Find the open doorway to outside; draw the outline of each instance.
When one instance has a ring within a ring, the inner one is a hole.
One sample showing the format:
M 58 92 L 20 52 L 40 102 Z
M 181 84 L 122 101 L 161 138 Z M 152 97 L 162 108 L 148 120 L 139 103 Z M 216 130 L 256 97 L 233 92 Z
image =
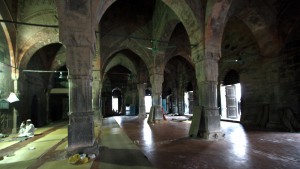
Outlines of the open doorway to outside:
M 145 109 L 146 113 L 150 113 L 150 110 L 152 106 L 152 98 L 151 93 L 152 95 L 151 88 L 147 88 L 145 91 Z
M 111 108 L 112 106 L 111 112 L 112 110 L 112 115 L 119 115 L 123 112 L 121 112 L 122 100 L 121 101 L 122 97 L 122 92 L 120 88 L 117 87 L 113 89 L 112 92 L 112 100 L 111 104 L 112 102 Z
M 224 83 L 220 85 L 220 89 L 221 107 L 221 119 L 223 120 L 240 121 L 241 113 L 241 98 L 242 94 L 241 89 L 241 85 L 239 82 L 239 77 L 238 73 L 234 70 L 230 70 L 226 75 L 224 81 Z
M 118 112 L 119 111 L 118 108 L 119 106 L 118 101 L 118 97 L 112 96 L 112 111 L 114 112 Z
M 240 107 L 241 99 L 241 87 L 240 83 L 238 83 L 236 84 L 223 86 L 222 84 L 220 88 L 221 98 L 221 119 L 226 120 L 240 121 L 241 113 L 241 105 Z

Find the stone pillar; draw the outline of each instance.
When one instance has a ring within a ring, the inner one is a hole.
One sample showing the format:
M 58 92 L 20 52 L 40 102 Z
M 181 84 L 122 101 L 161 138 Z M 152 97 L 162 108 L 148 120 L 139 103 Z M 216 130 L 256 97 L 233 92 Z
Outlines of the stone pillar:
M 50 89 L 48 89 L 46 93 L 46 124 L 48 124 L 50 120 L 49 121 L 50 107 Z
M 145 118 L 147 117 L 145 107 L 145 92 L 146 84 L 137 84 L 137 86 L 139 97 L 139 118 Z
M 137 92 L 135 88 L 131 88 L 131 101 L 132 99 L 131 104 L 135 106 L 136 106 Z
M 93 77 L 93 86 L 92 90 L 93 106 L 92 104 L 95 118 L 94 116 L 94 121 L 98 123 L 101 123 L 102 116 L 100 108 L 101 92 L 102 87 L 101 69 L 100 50 L 100 44 L 99 40 L 97 41 L 96 42 L 96 51 L 97 51 L 93 59 L 93 69 L 92 73 Z M 100 35 L 96 33 L 97 39 L 100 39 Z
M 12 133 L 15 134 L 18 132 L 18 117 L 19 113 L 15 106 L 13 108 L 13 124 Z M 14 89 L 14 93 L 19 97 L 18 86 L 18 78 L 13 78 Z
M 201 118 L 202 113 L 200 105 L 198 88 L 196 82 L 194 83 L 196 84 L 192 85 L 197 87 L 193 88 L 193 105 L 192 109 L 193 115 L 191 126 L 189 132 L 189 136 L 194 137 L 199 137 L 199 130 L 204 127 L 200 127 L 200 123 L 201 119 L 203 121 L 204 118 Z
M 68 152 L 71 154 L 80 152 L 90 154 L 98 154 L 98 146 L 94 138 L 94 122 L 93 118 L 94 114 L 92 110 L 92 79 L 90 65 L 90 55 L 91 55 L 89 47 L 67 47 L 67 66 L 69 70 L 68 81 L 69 79 L 69 117 L 68 140 Z
M 194 100 L 193 92 L 195 91 L 191 92 L 189 92 L 188 97 L 189 107 L 189 111 L 188 109 L 189 114 L 193 114 Z
M 150 81 L 152 88 L 152 105 L 149 116 L 148 121 L 149 122 L 155 122 L 159 120 L 163 120 L 162 104 L 162 100 L 161 96 L 162 92 L 163 74 L 164 73 L 152 73 L 154 74 L 150 75 Z
M 100 73 L 99 71 L 95 72 L 97 71 L 93 72 L 93 80 L 92 84 L 93 82 L 92 95 L 92 99 L 93 103 L 92 104 L 94 115 L 94 120 L 96 121 L 100 121 L 101 117 L 100 110 L 100 82 L 101 84 L 99 77 L 100 77 Z
M 92 60 L 95 50 L 95 20 L 93 12 L 92 1 L 90 0 L 83 0 L 63 1 L 57 0 L 58 13 L 59 19 L 59 33 L 60 39 L 66 47 L 66 61 L 68 70 L 69 90 L 69 115 L 68 138 L 68 148 L 67 150 L 69 155 L 76 153 L 97 154 L 99 153 L 98 144 L 95 139 L 94 130 L 94 122 L 93 118 L 94 114 L 92 110 Z
M 185 111 L 185 107 L 184 96 L 185 86 L 184 82 L 185 82 L 184 74 L 186 73 L 184 68 L 182 66 L 178 66 L 178 68 L 179 72 L 181 72 L 178 76 L 178 82 L 177 80 L 178 85 L 176 86 L 178 86 L 177 91 L 177 100 L 178 114 L 180 115 L 184 115 Z
M 99 119 L 102 120 L 103 118 L 103 110 L 104 104 L 102 103 L 104 103 L 102 99 L 102 93 L 103 85 L 103 81 L 100 81 L 99 88 L 99 96 L 98 94 L 99 100 Z
M 180 83 L 178 90 L 177 96 L 178 110 L 179 115 L 184 115 L 185 111 L 184 95 L 184 86 L 181 84 Z
M 195 112 L 192 123 L 191 128 L 190 135 L 194 137 L 198 136 L 199 137 L 210 140 L 220 139 L 224 137 L 223 133 L 221 133 L 220 128 L 220 119 L 219 110 L 217 104 L 217 88 L 218 66 L 217 59 L 205 57 L 204 58 L 200 58 L 196 61 L 195 66 L 197 82 L 199 98 L 199 106 L 200 112 Z
M 177 101 L 178 101 L 177 97 L 178 97 L 177 93 L 178 91 L 176 87 L 173 87 L 172 90 L 172 94 L 171 98 L 172 102 L 172 113 L 174 114 L 178 114 L 178 108 Z
M 131 93 L 127 90 L 128 89 L 124 87 L 123 89 L 122 87 L 122 92 L 120 100 L 121 100 L 120 110 L 119 111 L 122 115 L 126 115 L 126 105 L 128 93 L 129 94 Z

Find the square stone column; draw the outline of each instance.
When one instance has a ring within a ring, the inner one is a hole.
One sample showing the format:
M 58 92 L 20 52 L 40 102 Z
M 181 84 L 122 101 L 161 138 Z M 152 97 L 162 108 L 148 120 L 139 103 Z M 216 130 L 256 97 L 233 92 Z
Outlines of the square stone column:
M 98 145 L 94 135 L 94 125 L 92 103 L 92 59 L 95 53 L 95 46 L 96 42 L 95 29 L 96 22 L 98 22 L 96 18 L 92 0 L 78 0 L 66 1 L 56 0 L 59 23 L 59 38 L 66 47 L 66 60 L 68 72 L 69 88 L 69 116 L 68 139 L 68 153 L 71 154 L 77 153 L 98 154 L 99 152 Z
M 94 114 L 92 110 L 92 90 L 91 85 L 92 81 L 91 76 L 85 75 L 68 75 L 69 83 L 69 115 L 68 138 L 68 154 L 82 153 L 91 154 L 98 154 L 99 152 L 97 141 L 95 140 L 94 129 Z
M 141 118 L 146 118 L 145 102 L 145 92 L 146 84 L 137 84 L 138 91 L 139 97 L 139 115 L 137 115 Z
M 217 60 L 209 58 L 199 58 L 195 65 L 196 74 L 198 90 L 198 93 L 193 93 L 199 95 L 199 103 L 198 110 L 194 112 L 193 120 L 191 126 L 190 132 L 190 136 L 203 138 L 209 140 L 223 139 L 224 135 L 221 131 L 220 124 L 220 118 L 219 109 L 217 105 L 217 87 L 218 67 Z
M 95 154 L 99 154 L 98 144 L 95 139 L 94 130 L 94 114 L 92 108 L 92 88 L 91 53 L 91 49 L 88 47 L 67 47 L 67 67 L 69 71 L 68 79 L 69 81 L 69 116 L 68 139 L 68 153 L 71 154 L 78 153 Z
M 155 122 L 161 120 L 163 120 L 162 103 L 161 92 L 162 94 L 162 92 L 163 74 L 153 73 L 150 77 L 151 84 L 152 88 L 152 107 L 151 107 L 149 116 L 148 121 L 150 123 Z

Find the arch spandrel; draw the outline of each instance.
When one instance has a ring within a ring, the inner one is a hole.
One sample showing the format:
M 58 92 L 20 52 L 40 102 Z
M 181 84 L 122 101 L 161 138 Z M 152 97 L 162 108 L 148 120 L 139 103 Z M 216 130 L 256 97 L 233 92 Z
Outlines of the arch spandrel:
M 57 70 L 63 66 L 66 65 L 66 50 L 65 46 L 62 45 L 62 46 L 57 53 L 54 60 L 53 61 L 52 65 L 51 66 L 51 70 Z
M 106 67 L 106 66 L 110 61 L 114 55 L 120 51 L 125 50 L 127 49 L 131 51 L 135 54 L 141 59 L 143 63 L 148 63 L 144 65 L 148 66 L 147 67 L 148 70 L 149 68 L 149 63 L 150 63 L 154 62 L 151 60 L 150 53 L 146 48 L 144 49 L 140 47 L 137 47 L 137 44 L 133 42 L 135 41 L 133 40 L 129 40 L 131 41 L 127 43 L 123 43 L 119 45 L 114 45 L 114 48 L 112 48 L 108 51 L 111 51 L 107 54 L 104 55 L 109 56 L 104 60 L 102 62 L 102 68 Z
M 21 69 L 25 69 L 30 59 L 36 51 L 45 46 L 54 43 L 61 43 L 58 38 L 58 36 L 52 36 L 54 35 L 50 33 L 48 34 L 43 34 L 45 35 L 41 37 L 37 36 L 38 34 L 30 39 L 23 45 L 25 47 L 20 48 L 19 59 L 19 64 Z M 48 41 L 45 41 L 45 39 L 48 39 Z
M 102 17 L 106 11 L 112 4 L 116 2 L 116 0 L 96 0 L 91 2 L 94 4 L 92 5 L 94 13 L 93 15 L 96 16 L 93 18 L 97 19 L 95 21 L 95 25 L 96 27 L 99 23 Z

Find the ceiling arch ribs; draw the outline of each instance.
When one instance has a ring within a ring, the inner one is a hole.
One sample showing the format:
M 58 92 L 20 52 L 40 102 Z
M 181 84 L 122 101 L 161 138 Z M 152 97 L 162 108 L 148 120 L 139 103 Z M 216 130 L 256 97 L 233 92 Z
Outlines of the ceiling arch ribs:
M 177 48 L 180 48 L 177 43 L 174 43 L 170 41 L 174 31 L 176 27 L 180 22 L 179 18 L 176 15 L 167 5 L 160 1 L 157 1 L 152 21 L 153 23 L 153 31 L 152 35 L 154 42 L 151 43 L 156 43 L 157 46 L 152 46 L 152 49 L 157 50 L 158 53 L 160 50 L 165 52 L 164 54 L 163 65 L 161 66 L 165 67 L 165 65 L 169 57 L 173 57 L 169 55 L 176 54 L 173 52 L 177 52 Z M 188 45 L 190 44 L 188 41 Z
M 104 74 L 108 72 L 111 68 L 115 66 L 120 65 L 126 68 L 131 71 L 134 76 L 138 75 L 137 74 L 137 69 L 133 62 L 127 57 L 123 54 L 119 53 L 115 55 L 114 58 L 112 58 L 104 69 Z
M 244 6 L 243 10 L 238 10 L 238 8 L 234 8 L 239 4 L 235 4 L 233 8 L 230 9 L 234 9 L 236 10 L 229 13 L 231 14 L 227 17 L 230 17 L 235 16 L 242 20 L 248 27 L 251 31 L 251 32 L 254 36 L 258 44 L 260 51 L 260 55 L 265 56 L 271 56 L 276 55 L 279 51 L 280 42 L 277 36 L 276 37 L 277 32 L 276 28 L 272 27 L 273 26 L 275 21 L 274 18 L 275 15 L 273 10 L 269 8 L 266 4 L 258 1 L 253 1 L 253 3 L 249 3 L 248 1 L 245 1 L 245 3 L 240 5 L 240 6 Z
M 173 57 L 178 55 L 182 56 L 188 60 L 192 63 L 191 54 L 192 45 L 191 47 L 190 45 L 189 38 L 187 33 L 182 23 L 178 23 L 174 29 L 172 30 L 170 40 L 169 40 L 172 45 L 176 46 L 176 48 L 172 48 L 168 49 L 166 53 L 165 64 Z
M 140 2 L 136 4 L 131 4 L 132 1 L 128 0 L 123 1 L 102 1 L 101 3 L 104 5 L 110 5 L 102 8 L 106 8 L 106 11 L 102 15 L 99 25 L 100 41 L 100 46 L 101 70 L 117 52 L 121 50 L 128 49 L 135 53 L 141 60 L 145 63 L 151 62 L 151 58 L 149 55 L 150 53 L 146 47 L 149 46 L 151 39 L 151 24 L 150 19 L 152 15 L 152 9 L 153 1 L 149 2 L 152 5 L 147 7 L 148 1 Z M 138 6 L 141 9 L 136 10 L 132 13 L 132 9 L 137 9 Z
M 95 7 L 94 8 L 93 11 L 95 11 L 95 16 L 94 18 L 96 19 L 95 24 L 96 28 L 99 23 L 102 17 L 107 10 L 112 4 L 116 2 L 116 0 L 95 0 L 91 2 L 95 4 L 91 6 Z
M 204 23 L 195 16 L 194 13 L 190 7 L 185 1 L 186 0 L 160 0 L 163 2 L 172 10 L 183 24 L 188 33 L 191 45 L 197 45 L 200 50 L 204 49 L 203 48 L 203 25 Z
M 222 56 L 219 62 L 220 63 L 233 63 L 233 65 L 242 68 L 246 65 L 243 64 L 247 63 L 247 67 L 250 63 L 257 63 L 254 61 L 257 61 L 260 57 L 260 53 L 258 44 L 249 27 L 240 19 L 236 17 L 231 17 L 228 21 L 225 28 L 224 32 L 224 36 L 222 42 Z
M 153 15 L 152 21 L 153 25 L 152 36 L 153 40 L 162 41 L 167 43 L 171 35 L 170 30 L 172 31 L 177 23 L 180 22 L 178 18 L 174 12 L 165 4 L 160 1 L 156 1 L 155 8 Z M 168 31 L 165 30 L 168 29 Z
M 129 50 L 136 54 L 142 61 L 142 62 L 146 63 L 150 63 L 151 59 L 149 56 L 149 55 L 150 54 L 145 52 L 148 51 L 139 46 L 138 47 L 136 42 L 135 44 L 135 40 L 125 40 L 127 41 L 117 45 L 112 45 L 112 47 L 107 50 L 108 51 L 103 54 L 108 57 L 103 58 L 102 65 L 102 70 L 105 66 L 105 65 L 109 63 L 109 62 L 115 54 L 122 50 L 128 49 Z
M 279 49 L 280 43 L 279 45 L 278 37 L 275 36 L 277 30 L 273 29 L 273 30 L 268 26 L 270 25 L 266 25 L 265 19 L 257 12 L 255 8 L 249 9 L 245 10 L 244 10 L 236 16 L 243 20 L 244 23 L 248 26 L 255 38 L 257 42 L 260 49 L 260 54 L 263 56 L 271 56 L 275 55 L 279 52 L 280 48 Z
M 150 46 L 149 31 L 147 26 L 138 29 L 130 34 L 126 34 L 126 33 L 122 31 L 122 28 L 114 29 L 113 31 L 105 33 L 105 36 L 101 38 L 101 41 L 105 41 L 110 46 L 101 46 L 100 55 L 103 61 L 104 64 L 108 59 L 107 57 L 111 57 L 113 54 L 122 49 L 126 49 L 127 48 L 134 52 L 146 63 L 150 62 L 149 51 L 149 50 L 145 47 Z M 108 56 L 104 58 L 103 56 Z M 101 45 L 103 44 L 100 41 Z M 118 33 L 113 33 L 116 32 Z

